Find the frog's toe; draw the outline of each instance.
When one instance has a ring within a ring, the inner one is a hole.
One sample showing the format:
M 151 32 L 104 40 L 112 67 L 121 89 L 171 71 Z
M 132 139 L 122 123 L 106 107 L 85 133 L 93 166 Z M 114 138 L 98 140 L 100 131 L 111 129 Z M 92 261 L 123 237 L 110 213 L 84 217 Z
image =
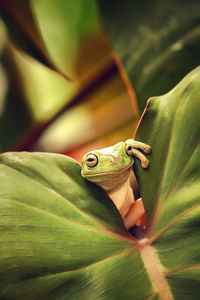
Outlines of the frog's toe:
M 151 146 L 147 145 L 146 146 L 143 150 L 146 154 L 150 154 L 152 151 L 152 150 Z
M 147 169 L 149 166 L 149 160 L 147 159 L 143 159 L 142 161 L 141 159 L 141 164 L 144 169 Z

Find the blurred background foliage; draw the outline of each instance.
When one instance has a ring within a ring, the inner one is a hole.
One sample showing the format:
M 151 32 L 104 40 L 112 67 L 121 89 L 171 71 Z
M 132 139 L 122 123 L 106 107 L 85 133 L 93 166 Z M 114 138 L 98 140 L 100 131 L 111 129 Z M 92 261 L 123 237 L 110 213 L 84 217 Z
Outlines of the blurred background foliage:
M 148 97 L 164 93 L 174 86 L 187 73 L 199 64 L 200 36 L 199 14 L 200 8 L 199 1 L 193 0 L 189 2 L 177 0 L 168 2 L 154 0 L 142 2 L 128 0 L 123 3 L 119 1 L 69 0 L 9 0 L 0 0 L 0 145 L 1 151 L 25 150 L 30 151 L 47 151 L 67 154 L 80 161 L 83 154 L 91 149 L 106 146 L 133 136 L 135 129 Z

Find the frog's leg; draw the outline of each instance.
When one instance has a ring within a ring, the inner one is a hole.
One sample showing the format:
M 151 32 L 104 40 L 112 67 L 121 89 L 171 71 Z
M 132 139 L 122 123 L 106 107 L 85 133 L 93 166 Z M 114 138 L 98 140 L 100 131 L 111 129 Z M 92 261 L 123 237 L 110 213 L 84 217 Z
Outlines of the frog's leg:
M 142 198 L 139 198 L 138 200 L 133 203 L 132 204 L 129 209 L 127 213 L 123 219 L 124 223 L 126 228 L 129 229 L 136 225 L 140 223 L 145 214 L 145 211 L 143 203 Z
M 149 164 L 149 160 L 146 158 L 144 154 L 143 154 L 138 150 L 136 149 L 140 149 L 143 150 L 146 154 L 150 154 L 151 152 L 151 146 L 148 145 L 144 143 L 136 141 L 132 139 L 129 139 L 125 142 L 126 146 L 126 151 L 128 155 L 132 155 L 135 156 L 140 159 L 142 167 L 144 168 L 148 168 Z
M 151 146 L 141 142 L 137 141 L 133 139 L 127 139 L 125 143 L 130 145 L 134 148 L 136 149 L 140 149 L 144 151 L 146 154 L 150 154 L 151 152 Z

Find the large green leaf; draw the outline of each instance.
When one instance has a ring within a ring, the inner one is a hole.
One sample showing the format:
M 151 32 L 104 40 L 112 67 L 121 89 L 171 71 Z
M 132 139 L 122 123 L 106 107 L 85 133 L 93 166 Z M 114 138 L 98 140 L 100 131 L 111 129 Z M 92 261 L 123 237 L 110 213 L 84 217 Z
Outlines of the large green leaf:
M 136 137 L 152 146 L 151 162 L 149 170 L 144 171 L 136 160 L 136 170 L 148 216 L 148 224 L 144 239 L 136 240 L 124 228 L 120 216 L 112 202 L 100 188 L 84 180 L 80 175 L 80 165 L 71 159 L 61 155 L 34 153 L 5 153 L 0 156 L 0 173 L 1 177 L 0 196 L 0 230 L 0 299 L 147 299 L 160 299 L 164 300 L 181 299 L 199 299 L 200 289 L 200 248 L 199 237 L 200 203 L 199 156 L 200 152 L 199 141 L 200 125 L 199 121 L 200 105 L 199 99 L 200 85 L 200 69 L 196 69 L 190 74 L 172 91 L 162 97 L 152 98 L 140 124 Z
M 138 275 L 138 270 L 144 269 L 143 262 L 136 250 L 136 246 L 132 239 L 129 240 L 118 213 L 112 202 L 101 189 L 86 181 L 80 176 L 80 166 L 74 161 L 64 156 L 52 154 L 8 153 L 1 156 L 0 164 L 1 184 L 0 192 L 1 206 L 0 226 L 1 230 L 0 241 L 0 299 L 60 299 L 102 299 L 103 295 L 107 299 L 134 295 L 138 295 L 138 289 L 144 282 L 148 288 L 141 293 L 141 298 L 151 293 L 151 286 L 145 271 Z M 133 283 L 138 285 L 134 292 L 132 289 Z
M 99 0 L 103 19 L 103 24 L 110 40 L 113 49 L 119 57 L 126 72 L 136 92 L 141 110 L 143 110 L 148 97 L 162 94 L 168 91 L 184 77 L 187 73 L 200 64 L 200 58 L 199 54 L 200 48 L 200 33 L 199 18 L 200 4 L 199 0 L 185 1 L 174 0 L 166 1 L 153 0 L 149 1 L 141 1 L 127 0 L 123 2 L 118 0 Z
M 172 90 L 164 96 L 156 97 L 150 99 L 135 138 L 144 141 L 152 146 L 152 152 L 149 172 L 145 172 L 140 168 L 138 163 L 136 163 L 136 170 L 141 188 L 141 192 L 147 212 L 148 221 L 147 236 L 151 239 L 153 246 L 156 250 L 166 272 L 166 276 L 169 284 L 176 299 L 199 299 L 200 291 L 200 237 L 199 233 L 200 227 L 200 119 L 200 66 L 188 75 Z

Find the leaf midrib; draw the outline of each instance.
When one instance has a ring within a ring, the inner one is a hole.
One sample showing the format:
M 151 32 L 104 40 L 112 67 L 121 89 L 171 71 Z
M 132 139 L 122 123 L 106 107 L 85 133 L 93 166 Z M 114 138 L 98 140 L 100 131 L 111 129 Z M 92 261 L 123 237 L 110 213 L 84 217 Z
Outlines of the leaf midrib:
M 153 246 L 149 243 L 148 239 L 141 240 L 141 244 L 140 253 L 141 255 L 152 283 L 153 288 L 155 292 L 159 295 L 159 299 L 164 300 L 174 300 L 174 298 L 172 294 L 169 286 L 165 276 L 165 273 L 159 258 L 156 253 L 156 251 Z

